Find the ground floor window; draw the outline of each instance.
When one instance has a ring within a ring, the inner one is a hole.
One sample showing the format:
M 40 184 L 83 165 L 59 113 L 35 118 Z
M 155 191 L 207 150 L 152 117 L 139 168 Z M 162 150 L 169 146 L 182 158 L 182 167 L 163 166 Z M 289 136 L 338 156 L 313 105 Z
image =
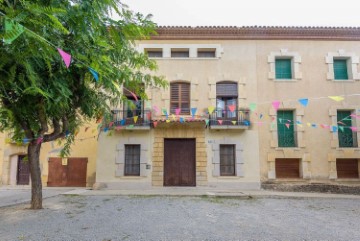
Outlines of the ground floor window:
M 220 145 L 220 176 L 235 176 L 235 145 Z
M 140 176 L 140 145 L 125 145 L 125 162 L 124 175 L 127 176 Z
M 276 178 L 300 178 L 300 159 L 290 158 L 278 158 L 275 160 L 275 164 Z
M 339 178 L 359 178 L 359 172 L 358 163 L 358 159 L 338 159 L 336 160 L 337 176 Z

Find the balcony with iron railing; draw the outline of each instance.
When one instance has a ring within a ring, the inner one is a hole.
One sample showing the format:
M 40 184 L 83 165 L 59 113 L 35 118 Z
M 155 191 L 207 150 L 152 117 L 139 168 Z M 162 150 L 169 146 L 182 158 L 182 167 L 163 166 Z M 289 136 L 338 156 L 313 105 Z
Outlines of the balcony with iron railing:
M 149 109 L 127 109 L 123 110 L 112 110 L 112 120 L 108 123 L 107 123 L 106 127 L 109 127 L 111 122 L 111 126 L 116 127 L 114 128 L 118 127 L 126 129 L 141 130 L 150 130 L 151 120 L 151 110 Z
M 291 132 L 279 133 L 278 134 L 278 147 L 297 147 L 297 135 L 296 131 Z
M 233 111 L 221 109 L 215 109 L 209 116 L 209 125 L 210 129 L 248 129 L 250 126 L 250 110 L 246 109 L 237 109 Z

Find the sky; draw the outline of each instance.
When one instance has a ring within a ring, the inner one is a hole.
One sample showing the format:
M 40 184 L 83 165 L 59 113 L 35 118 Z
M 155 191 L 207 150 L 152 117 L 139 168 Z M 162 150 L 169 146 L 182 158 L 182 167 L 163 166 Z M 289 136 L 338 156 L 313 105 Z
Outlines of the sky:
M 122 2 L 128 5 L 130 9 L 145 15 L 152 14 L 153 16 L 152 20 L 160 26 L 259 26 L 319 26 L 360 27 L 360 0 L 344 0 L 340 1 L 330 0 L 252 0 L 248 1 L 236 0 L 123 0 Z

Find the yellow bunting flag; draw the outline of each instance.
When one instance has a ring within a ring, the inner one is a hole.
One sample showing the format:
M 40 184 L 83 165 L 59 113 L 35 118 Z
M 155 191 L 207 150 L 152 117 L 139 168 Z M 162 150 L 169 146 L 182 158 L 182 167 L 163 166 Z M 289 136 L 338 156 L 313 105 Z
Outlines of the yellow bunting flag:
M 169 121 L 171 120 L 166 120 L 167 123 L 171 122 Z
M 134 119 L 134 123 L 137 123 L 138 117 L 139 116 L 134 116 L 133 119 Z
M 233 125 L 236 125 L 236 121 L 232 121 Z
M 209 114 L 212 114 L 215 109 L 215 107 L 211 106 L 207 108 L 209 109 L 208 110 Z
M 329 98 L 333 100 L 338 102 L 344 100 L 344 97 L 338 96 L 328 96 Z

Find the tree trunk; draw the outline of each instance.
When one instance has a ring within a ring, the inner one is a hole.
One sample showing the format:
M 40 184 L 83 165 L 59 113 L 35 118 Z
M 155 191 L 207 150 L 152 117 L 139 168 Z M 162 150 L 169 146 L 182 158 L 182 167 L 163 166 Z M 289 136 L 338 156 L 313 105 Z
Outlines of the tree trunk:
M 40 142 L 38 145 L 36 140 L 35 140 L 31 142 L 30 141 L 28 148 L 28 158 L 30 167 L 31 185 L 31 209 L 42 209 L 42 187 L 41 174 L 39 161 L 41 144 Z

